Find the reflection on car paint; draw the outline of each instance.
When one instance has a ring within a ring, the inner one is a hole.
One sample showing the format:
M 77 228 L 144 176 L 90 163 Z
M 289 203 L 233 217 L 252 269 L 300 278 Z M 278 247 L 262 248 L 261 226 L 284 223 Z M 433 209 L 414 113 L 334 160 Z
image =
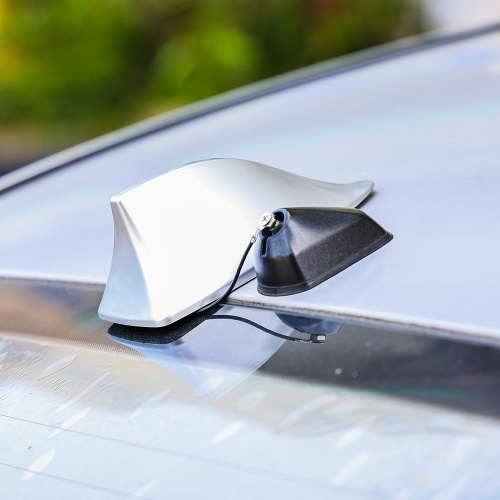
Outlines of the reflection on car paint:
M 133 327 L 115 324 L 110 327 L 109 332 L 112 339 L 157 361 L 188 382 L 201 394 L 210 399 L 217 399 L 236 386 L 262 366 L 281 346 L 287 337 L 295 339 L 296 330 L 313 335 L 337 333 L 343 322 L 328 321 L 315 318 L 305 318 L 259 310 L 230 306 L 218 307 L 201 314 L 194 314 L 172 325 L 155 329 Z M 231 375 L 221 373 L 221 368 L 231 368 Z
M 113 325 L 110 329 L 111 338 L 127 346 L 156 361 L 189 383 L 203 396 L 210 399 L 218 399 L 252 374 L 278 350 L 284 341 L 268 334 L 248 324 L 234 320 L 207 321 L 206 319 L 199 322 L 195 320 L 191 330 L 188 326 L 179 330 L 174 326 L 158 329 L 166 333 L 159 333 L 148 328 L 138 328 Z M 267 311 L 242 310 L 242 308 L 229 307 L 224 309 L 230 316 L 236 309 L 240 318 L 251 318 L 259 323 L 284 335 L 294 331 L 282 323 L 273 312 Z M 141 341 L 128 340 L 132 338 L 136 339 L 142 335 Z M 214 319 L 220 314 L 219 310 L 213 315 Z

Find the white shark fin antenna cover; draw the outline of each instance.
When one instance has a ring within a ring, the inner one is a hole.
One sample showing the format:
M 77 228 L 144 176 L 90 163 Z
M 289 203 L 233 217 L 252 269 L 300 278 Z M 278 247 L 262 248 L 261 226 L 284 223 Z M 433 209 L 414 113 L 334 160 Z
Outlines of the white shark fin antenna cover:
M 373 182 L 365 181 L 349 184 L 332 184 L 306 178 L 251 161 L 232 159 L 214 159 L 192 163 L 158 176 L 119 194 L 110 199 L 115 228 L 115 241 L 111 269 L 99 311 L 101 319 L 133 326 L 159 327 L 172 323 L 220 297 L 231 282 L 243 252 L 256 228 L 262 213 L 284 207 L 355 207 L 373 191 Z M 253 261 L 250 255 L 242 270 L 238 285 L 254 278 Z

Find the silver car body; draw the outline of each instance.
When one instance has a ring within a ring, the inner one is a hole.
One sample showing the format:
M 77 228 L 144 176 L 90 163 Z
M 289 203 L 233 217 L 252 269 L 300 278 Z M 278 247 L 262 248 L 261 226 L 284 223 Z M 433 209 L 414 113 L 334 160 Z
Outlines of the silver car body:
M 496 214 L 500 191 L 500 30 L 494 28 L 363 61 L 356 59 L 326 67 L 216 102 L 144 125 L 30 166 L 1 180 L 0 209 L 0 268 L 2 445 L 0 451 L 0 476 L 11 498 L 32 498 L 43 493 L 54 498 L 218 498 L 225 497 L 338 498 L 494 498 L 500 495 L 496 467 L 500 462 L 500 439 L 498 387 L 500 217 Z M 185 162 L 214 157 L 245 158 L 323 181 L 346 184 L 369 178 L 375 182 L 375 191 L 362 208 L 395 235 L 393 242 L 312 290 L 289 297 L 272 298 L 259 295 L 254 279 L 235 291 L 226 307 L 170 344 L 159 336 L 148 340 L 139 333 L 116 331 L 97 317 L 97 309 L 110 266 L 114 233 L 108 200 L 116 193 Z M 251 323 L 288 335 L 297 333 L 274 313 L 346 324 L 322 346 L 294 344 L 269 336 Z

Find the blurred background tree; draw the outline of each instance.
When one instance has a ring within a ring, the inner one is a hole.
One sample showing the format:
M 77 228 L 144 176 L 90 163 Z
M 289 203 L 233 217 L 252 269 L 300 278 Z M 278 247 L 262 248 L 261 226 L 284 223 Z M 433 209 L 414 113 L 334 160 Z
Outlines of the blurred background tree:
M 419 0 L 45 0 L 0 0 L 0 168 L 11 168 L 62 148 L 157 113 L 280 73 L 419 32 L 424 24 Z

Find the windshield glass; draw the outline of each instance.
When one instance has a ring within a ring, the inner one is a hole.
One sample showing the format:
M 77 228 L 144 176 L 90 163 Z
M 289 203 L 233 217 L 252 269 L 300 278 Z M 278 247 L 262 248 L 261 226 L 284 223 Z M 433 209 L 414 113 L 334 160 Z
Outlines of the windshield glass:
M 188 497 L 219 498 L 227 489 L 243 498 L 253 498 L 263 491 L 278 498 L 407 498 L 430 498 L 446 492 L 452 498 L 490 498 L 500 493 L 500 482 L 492 471 L 500 458 L 500 400 L 498 394 L 500 355 L 499 349 L 344 323 L 333 318 L 286 316 L 267 311 L 225 305 L 207 318 L 192 317 L 176 327 L 150 330 L 116 326 L 98 320 L 95 309 L 102 292 L 81 288 L 3 284 L 1 297 L 10 296 L 10 316 L 3 310 L 1 330 L 3 376 L 0 388 L 3 432 L 21 437 L 30 455 L 4 456 L 7 465 L 17 467 L 27 480 L 23 486 L 27 491 L 39 484 L 31 478 L 65 484 L 64 488 L 83 488 L 131 495 L 144 488 L 146 498 L 162 498 L 167 493 Z M 307 330 L 326 334 L 326 344 L 304 344 L 281 339 L 267 333 L 262 328 L 307 339 Z M 78 464 L 92 463 L 91 469 L 69 467 L 73 450 L 78 450 Z M 29 313 L 13 313 L 20 298 L 33 305 Z M 195 480 L 186 482 L 186 471 Z

